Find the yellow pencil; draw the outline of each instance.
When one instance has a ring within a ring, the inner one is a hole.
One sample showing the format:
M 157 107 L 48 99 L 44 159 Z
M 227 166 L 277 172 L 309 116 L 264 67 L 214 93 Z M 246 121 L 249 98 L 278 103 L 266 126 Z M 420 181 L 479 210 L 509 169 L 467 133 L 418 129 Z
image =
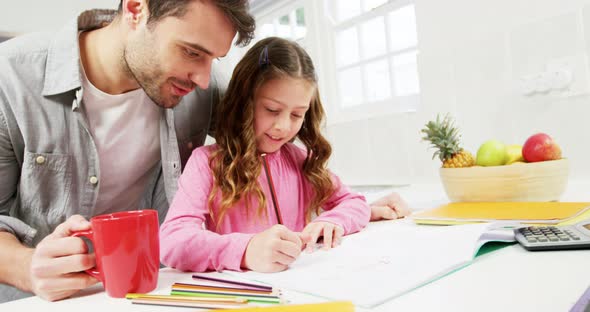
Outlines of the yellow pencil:
M 354 312 L 355 308 L 352 302 L 346 301 L 338 301 L 334 302 L 319 303 L 309 304 L 281 305 L 278 306 L 264 307 L 240 308 L 240 312 L 308 312 L 322 312 L 326 311 L 341 312 Z M 227 310 L 215 310 L 218 311 L 229 311 Z

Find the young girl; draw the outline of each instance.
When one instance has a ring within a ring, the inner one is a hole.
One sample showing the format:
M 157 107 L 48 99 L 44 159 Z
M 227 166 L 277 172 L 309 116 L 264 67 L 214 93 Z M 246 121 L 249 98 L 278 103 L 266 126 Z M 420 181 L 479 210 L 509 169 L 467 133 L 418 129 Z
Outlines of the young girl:
M 342 236 L 359 231 L 369 222 L 371 211 L 363 196 L 353 193 L 325 168 L 332 149 L 320 130 L 324 115 L 317 86 L 317 79 L 312 61 L 305 51 L 295 43 L 281 38 L 265 38 L 251 48 L 236 67 L 224 98 L 217 110 L 215 136 L 216 144 L 195 149 L 179 181 L 178 190 L 160 232 L 162 262 L 168 266 L 187 271 L 224 270 L 240 270 L 247 269 L 263 272 L 283 271 L 297 258 L 303 249 L 312 248 L 322 236 L 324 248 L 335 247 Z M 296 137 L 306 148 L 301 148 L 292 143 Z M 311 220 L 313 214 L 318 216 Z

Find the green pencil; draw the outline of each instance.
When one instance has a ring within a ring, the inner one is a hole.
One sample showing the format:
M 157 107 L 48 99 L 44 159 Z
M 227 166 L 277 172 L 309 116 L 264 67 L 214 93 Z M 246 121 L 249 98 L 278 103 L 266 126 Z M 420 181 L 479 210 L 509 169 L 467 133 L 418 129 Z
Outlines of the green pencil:
M 186 296 L 202 297 L 221 298 L 242 298 L 247 300 L 250 302 L 268 303 L 279 304 L 284 303 L 282 299 L 278 297 L 274 296 L 250 296 L 227 294 L 214 294 L 203 292 L 173 291 L 175 290 L 171 291 L 171 295 Z

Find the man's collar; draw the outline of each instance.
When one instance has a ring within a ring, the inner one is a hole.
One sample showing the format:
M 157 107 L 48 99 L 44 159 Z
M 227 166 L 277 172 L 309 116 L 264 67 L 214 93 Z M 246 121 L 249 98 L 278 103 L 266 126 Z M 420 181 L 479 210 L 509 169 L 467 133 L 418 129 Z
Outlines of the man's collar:
M 100 28 L 111 22 L 118 12 L 112 10 L 90 10 L 82 13 L 58 32 L 51 43 L 48 52 L 43 93 L 44 96 L 56 95 L 80 88 L 82 84 L 80 73 L 80 53 L 78 37 L 78 32 Z

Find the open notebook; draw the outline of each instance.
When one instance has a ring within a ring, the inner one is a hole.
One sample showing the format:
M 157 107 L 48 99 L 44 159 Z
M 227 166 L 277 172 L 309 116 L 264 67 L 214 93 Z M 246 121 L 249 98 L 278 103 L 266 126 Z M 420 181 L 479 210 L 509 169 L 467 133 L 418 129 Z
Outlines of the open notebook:
M 373 307 L 441 277 L 471 263 L 480 247 L 487 241 L 515 241 L 511 230 L 491 230 L 489 224 L 482 223 L 449 227 L 427 226 L 417 226 L 410 223 L 393 226 L 387 221 L 355 234 L 345 237 L 340 246 L 329 251 L 318 250 L 312 253 L 304 253 L 291 266 L 288 270 L 279 273 L 237 272 L 226 272 L 247 279 L 318 296 L 331 300 L 350 300 L 356 305 L 369 308 Z M 388 285 L 383 288 L 376 285 Z

